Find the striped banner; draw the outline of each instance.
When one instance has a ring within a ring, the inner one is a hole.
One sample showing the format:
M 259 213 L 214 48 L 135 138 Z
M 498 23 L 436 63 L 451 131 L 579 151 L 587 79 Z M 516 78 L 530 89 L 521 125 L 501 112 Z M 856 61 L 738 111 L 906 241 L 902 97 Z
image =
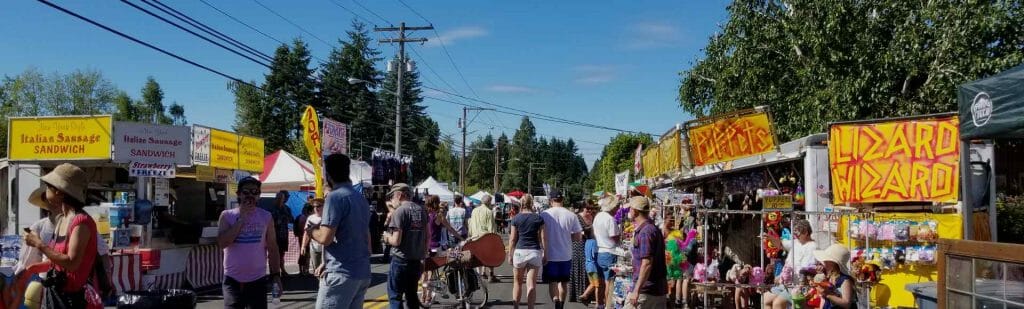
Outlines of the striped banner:
M 142 279 L 142 286 L 144 286 L 146 290 L 161 289 L 177 289 L 181 288 L 185 280 L 185 272 L 180 272 L 178 273 L 174 273 L 162 275 L 144 275 Z
M 142 289 L 141 258 L 139 254 L 125 254 L 123 255 L 111 255 L 112 267 L 112 274 L 111 278 L 116 289 L 118 295 L 124 295 L 125 292 L 132 291 L 136 291 Z
M 285 252 L 284 259 L 284 265 L 297 265 L 298 258 L 300 254 L 300 249 L 299 251 L 300 244 L 300 240 L 295 237 L 294 234 L 289 231 L 288 237 L 289 239 L 287 251 Z
M 215 245 L 201 245 L 193 248 L 188 257 L 185 274 L 185 278 L 192 287 L 197 289 L 222 284 L 223 280 L 223 255 L 222 250 Z

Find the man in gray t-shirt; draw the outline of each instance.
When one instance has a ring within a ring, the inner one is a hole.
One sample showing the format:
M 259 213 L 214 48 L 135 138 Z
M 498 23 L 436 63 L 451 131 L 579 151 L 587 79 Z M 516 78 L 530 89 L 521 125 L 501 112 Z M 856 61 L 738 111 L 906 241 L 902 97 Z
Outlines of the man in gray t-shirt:
M 397 209 L 388 215 L 390 219 L 388 230 L 384 235 L 384 239 L 392 246 L 390 268 L 388 282 L 389 303 L 391 308 L 401 308 L 404 301 L 406 308 L 420 308 L 420 303 L 417 294 L 417 284 L 422 273 L 422 259 L 426 258 L 428 236 L 427 226 L 428 217 L 427 213 L 423 207 L 410 201 L 412 195 L 411 188 L 402 182 L 392 186 L 388 194 L 393 205 L 400 205 Z

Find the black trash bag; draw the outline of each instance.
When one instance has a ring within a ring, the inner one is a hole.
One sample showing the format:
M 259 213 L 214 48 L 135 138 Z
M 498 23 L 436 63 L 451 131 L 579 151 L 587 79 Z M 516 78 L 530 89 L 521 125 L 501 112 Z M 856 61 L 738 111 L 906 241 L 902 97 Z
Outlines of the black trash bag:
M 193 291 L 177 289 L 161 290 L 137 291 L 127 292 L 118 299 L 117 309 L 131 309 L 154 308 L 160 309 L 164 308 L 169 309 L 184 309 L 196 307 L 197 297 Z

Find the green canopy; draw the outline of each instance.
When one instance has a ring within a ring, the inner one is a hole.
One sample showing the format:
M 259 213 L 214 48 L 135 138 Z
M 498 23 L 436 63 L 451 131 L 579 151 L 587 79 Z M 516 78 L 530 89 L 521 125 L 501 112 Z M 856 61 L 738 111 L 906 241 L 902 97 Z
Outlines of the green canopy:
M 1020 65 L 990 77 L 970 82 L 960 86 L 958 90 L 958 97 L 961 139 L 965 140 L 978 139 L 1008 138 L 1024 138 L 1024 65 Z

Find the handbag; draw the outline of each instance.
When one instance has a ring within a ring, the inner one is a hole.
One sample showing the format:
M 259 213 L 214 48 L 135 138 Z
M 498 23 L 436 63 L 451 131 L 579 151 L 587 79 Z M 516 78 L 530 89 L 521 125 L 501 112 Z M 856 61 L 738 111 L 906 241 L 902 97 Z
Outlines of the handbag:
M 47 271 L 46 276 L 42 281 L 44 291 L 40 308 L 45 309 L 70 309 L 75 308 L 74 303 L 69 297 L 74 295 L 68 295 L 60 290 L 65 284 L 67 280 L 67 275 L 65 272 L 56 270 L 51 264 L 51 268 Z

